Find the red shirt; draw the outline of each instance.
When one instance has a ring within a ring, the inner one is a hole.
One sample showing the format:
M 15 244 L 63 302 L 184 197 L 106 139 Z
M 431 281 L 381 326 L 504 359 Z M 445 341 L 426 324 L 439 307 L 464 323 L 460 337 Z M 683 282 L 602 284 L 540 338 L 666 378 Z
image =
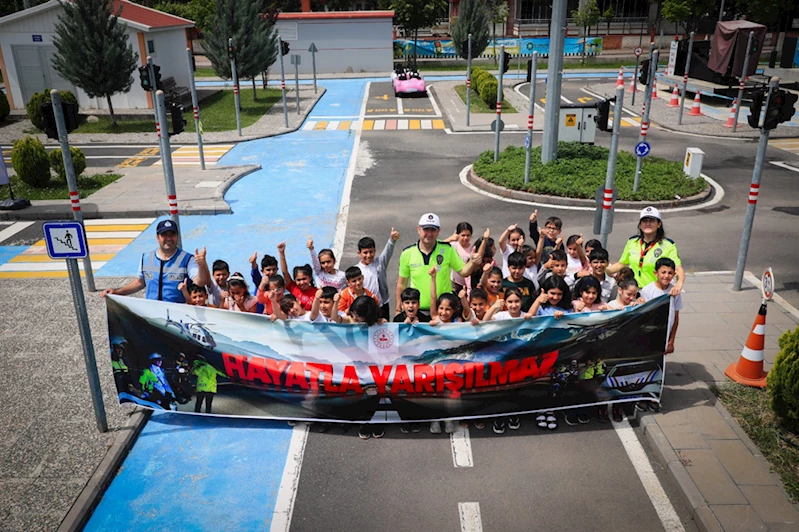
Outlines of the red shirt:
M 316 293 L 318 289 L 316 287 L 310 286 L 303 291 L 292 281 L 288 281 L 286 284 L 286 289 L 299 301 L 303 308 L 307 311 L 311 310 Z

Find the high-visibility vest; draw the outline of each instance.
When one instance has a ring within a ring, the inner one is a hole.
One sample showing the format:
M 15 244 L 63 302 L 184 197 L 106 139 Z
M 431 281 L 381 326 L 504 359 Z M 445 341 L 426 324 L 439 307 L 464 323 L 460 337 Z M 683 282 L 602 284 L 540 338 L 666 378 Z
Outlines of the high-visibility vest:
M 111 365 L 112 363 L 112 368 L 115 373 L 118 372 L 128 372 L 128 368 L 122 359 L 118 359 L 120 360 L 112 360 Z
M 595 366 L 593 365 L 587 365 L 584 369 L 584 371 L 582 379 L 584 380 L 588 380 L 593 379 L 595 372 Z
M 606 364 L 603 362 L 598 362 L 595 366 L 595 376 L 600 376 L 604 375 L 606 367 Z
M 148 299 L 179 303 L 186 303 L 185 298 L 178 285 L 185 280 L 188 275 L 188 265 L 192 255 L 182 250 L 178 250 L 168 261 L 161 260 L 154 251 L 143 255 L 141 268 L 146 285 L 145 297 Z

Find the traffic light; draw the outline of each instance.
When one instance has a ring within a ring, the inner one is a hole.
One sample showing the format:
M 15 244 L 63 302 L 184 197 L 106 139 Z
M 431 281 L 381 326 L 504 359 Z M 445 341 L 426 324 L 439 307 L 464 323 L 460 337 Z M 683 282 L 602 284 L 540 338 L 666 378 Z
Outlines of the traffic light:
M 161 69 L 159 65 L 153 64 L 153 68 L 156 86 L 156 89 L 163 90 L 163 85 L 161 81 L 161 76 L 160 69 Z
M 597 112 L 594 117 L 594 120 L 598 128 L 602 131 L 610 131 L 613 129 L 608 127 L 609 118 L 610 104 L 611 100 L 606 99 L 599 102 L 596 105 Z
M 184 110 L 182 105 L 176 102 L 172 102 L 170 106 L 170 110 L 173 130 L 170 135 L 176 135 L 184 131 L 186 123 L 186 121 L 184 118 Z
M 799 95 L 790 92 L 786 92 L 781 117 L 780 123 L 790 120 L 794 116 L 795 112 L 795 104 L 799 99 Z
M 152 88 L 150 83 L 149 70 L 147 65 L 144 65 L 138 68 L 140 78 L 140 85 L 143 90 L 148 92 L 152 90 Z
M 790 120 L 795 112 L 794 104 L 797 102 L 797 95 L 793 94 L 781 89 L 778 89 L 773 91 L 769 99 L 762 128 L 768 130 L 776 128 L 778 124 Z
M 285 55 L 289 54 L 289 49 L 290 51 L 289 44 L 285 41 L 281 41 L 281 55 L 285 56 Z
M 464 56 L 467 56 L 469 47 L 468 48 L 469 43 L 469 39 L 467 38 L 462 41 L 462 45 L 461 49 Z
M 748 121 L 749 125 L 753 128 L 759 128 L 759 122 L 762 106 L 765 98 L 765 94 L 762 90 L 752 93 L 752 102 L 749 107 L 750 113 L 748 117 Z
M 58 139 L 57 125 L 53 108 L 52 102 L 48 102 L 40 106 L 40 110 L 44 125 L 44 131 L 47 137 L 53 139 Z M 71 132 L 78 127 L 78 106 L 74 103 L 62 101 L 62 112 L 67 133 Z
M 235 53 L 234 49 L 232 45 L 229 45 L 228 48 L 228 58 L 231 60 L 235 60 Z
M 503 52 L 503 74 L 508 72 L 511 57 L 509 53 L 507 52 Z
M 648 80 L 650 61 L 649 59 L 646 59 L 641 62 L 639 73 L 639 80 L 640 84 L 644 85 L 648 85 Z

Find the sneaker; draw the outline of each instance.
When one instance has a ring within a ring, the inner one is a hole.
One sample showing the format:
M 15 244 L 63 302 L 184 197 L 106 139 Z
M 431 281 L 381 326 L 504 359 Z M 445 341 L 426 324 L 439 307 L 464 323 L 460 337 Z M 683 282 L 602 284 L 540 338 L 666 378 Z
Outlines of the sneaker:
M 589 423 L 590 419 L 589 415 L 584 411 L 580 410 L 577 414 L 578 423 L 585 424 Z
M 290 421 L 287 421 L 288 426 L 289 426 L 293 427 L 298 425 L 298 421 L 292 420 L 288 420 Z
M 479 430 L 483 430 L 484 429 L 486 425 L 484 421 L 482 420 L 476 420 L 474 423 L 475 428 Z
M 400 429 L 401 433 L 406 434 L 410 433 L 411 431 L 411 429 L 410 424 L 404 423 L 400 425 Z
M 459 423 L 460 426 L 464 428 L 468 428 L 470 425 L 468 420 L 461 420 Z
M 653 412 L 659 412 L 661 408 L 661 404 L 656 402 L 649 402 L 648 405 L 649 410 Z
M 358 435 L 360 439 L 364 440 L 368 440 L 372 435 L 372 433 L 368 425 L 361 425 L 359 431 Z
M 542 429 L 546 429 L 547 425 L 546 416 L 542 414 L 536 417 L 536 422 L 538 427 Z
M 505 424 L 504 420 L 499 419 L 501 420 L 495 420 L 493 423 L 493 432 L 497 434 L 503 434 L 505 431 Z
M 440 434 L 442 431 L 441 424 L 439 421 L 435 421 L 431 423 L 430 428 L 430 432 L 434 434 Z
M 517 416 L 513 416 L 508 418 L 508 428 L 512 430 L 518 430 L 520 427 L 520 418 Z
M 648 410 L 648 402 L 643 401 L 639 401 L 635 403 L 635 410 L 638 411 L 643 412 Z
M 422 425 L 419 423 L 412 423 L 410 424 L 411 432 L 414 433 L 420 433 L 422 429 Z
M 568 410 L 564 412 L 564 419 L 567 425 L 572 426 L 578 425 L 578 421 L 576 413 L 572 410 Z
M 600 406 L 598 409 L 598 416 L 599 420 L 601 423 L 605 423 L 609 422 L 609 420 L 607 406 Z
M 552 430 L 554 430 L 558 428 L 557 418 L 556 417 L 554 413 L 555 412 L 548 412 L 546 416 L 547 429 Z
M 613 421 L 618 423 L 623 421 L 623 411 L 621 405 L 613 405 L 612 410 L 612 415 Z
M 372 430 L 372 437 L 378 439 L 382 438 L 385 434 L 384 428 L 380 425 L 377 426 L 377 427 Z
M 449 420 L 444 422 L 444 432 L 448 434 L 452 434 L 455 430 L 455 426 L 453 422 L 454 421 Z

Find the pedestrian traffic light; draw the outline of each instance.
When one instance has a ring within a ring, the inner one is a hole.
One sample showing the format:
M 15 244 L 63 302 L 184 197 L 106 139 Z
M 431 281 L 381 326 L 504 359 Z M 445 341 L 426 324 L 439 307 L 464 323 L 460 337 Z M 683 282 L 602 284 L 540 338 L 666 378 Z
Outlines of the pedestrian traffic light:
M 142 90 L 150 92 L 152 88 L 150 83 L 149 70 L 147 65 L 144 65 L 138 68 L 140 78 L 140 83 Z
M 289 54 L 289 49 L 290 51 L 289 44 L 285 41 L 281 41 L 281 55 L 285 56 L 285 55 Z
M 597 112 L 594 117 L 595 122 L 598 128 L 602 131 L 612 131 L 608 128 L 610 105 L 610 100 L 606 100 L 599 101 L 596 105 Z
M 469 46 L 469 39 L 467 38 L 462 41 L 461 48 L 463 56 L 468 54 Z
M 228 49 L 228 58 L 231 60 L 235 60 L 235 52 L 233 47 L 232 44 L 229 44 Z
M 503 52 L 503 74 L 508 72 L 510 63 L 511 55 L 507 52 Z
M 793 94 L 781 89 L 775 89 L 771 94 L 768 103 L 762 128 L 768 130 L 776 128 L 778 124 L 789 120 L 794 115 L 795 111 L 794 105 L 797 100 L 797 95 Z
M 790 120 L 794 116 L 795 112 L 795 104 L 799 99 L 799 95 L 790 92 L 786 92 L 785 96 L 785 100 L 783 106 L 783 111 L 781 115 L 780 123 Z
M 648 85 L 648 79 L 650 62 L 649 59 L 646 59 L 641 62 L 639 73 L 639 80 L 640 84 L 644 85 Z
M 748 117 L 748 121 L 749 125 L 753 128 L 759 128 L 759 121 L 762 107 L 765 97 L 765 92 L 761 90 L 753 93 L 752 96 L 752 102 L 750 106 L 750 113 Z
M 40 106 L 40 112 L 42 116 L 44 126 L 43 130 L 48 138 L 59 140 L 57 124 L 53 107 L 52 102 L 48 102 Z M 67 134 L 77 128 L 78 116 L 78 106 L 74 103 L 61 101 L 63 119 Z
M 161 81 L 160 65 L 153 64 L 153 70 L 155 79 L 156 89 L 158 89 L 163 90 L 163 85 Z
M 184 110 L 182 105 L 176 102 L 172 102 L 170 106 L 170 110 L 172 122 L 173 131 L 169 134 L 176 135 L 184 131 L 186 123 L 186 121 L 184 118 Z

